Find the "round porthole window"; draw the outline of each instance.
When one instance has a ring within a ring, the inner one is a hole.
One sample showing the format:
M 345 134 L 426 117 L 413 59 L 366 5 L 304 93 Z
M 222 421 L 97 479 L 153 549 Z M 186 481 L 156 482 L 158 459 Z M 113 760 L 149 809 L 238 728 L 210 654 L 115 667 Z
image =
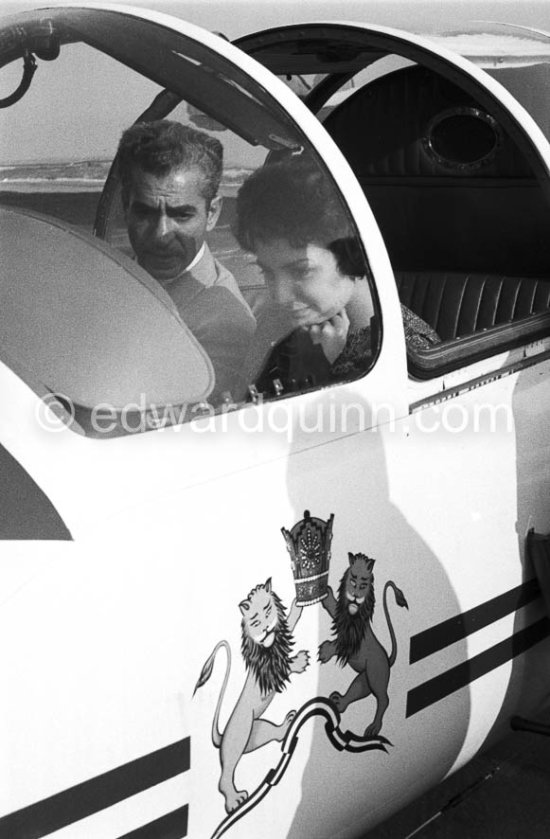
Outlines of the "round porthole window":
M 492 117 L 479 109 L 462 107 L 448 110 L 439 114 L 431 120 L 424 141 L 424 147 L 429 156 L 439 164 L 449 169 L 464 171 L 473 170 L 490 162 L 494 157 L 500 144 L 500 128 Z

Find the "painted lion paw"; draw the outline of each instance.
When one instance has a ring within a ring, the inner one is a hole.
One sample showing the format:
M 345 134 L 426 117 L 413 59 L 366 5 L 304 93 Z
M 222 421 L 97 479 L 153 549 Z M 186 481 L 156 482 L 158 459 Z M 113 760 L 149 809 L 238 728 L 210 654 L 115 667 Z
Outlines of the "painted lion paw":
M 341 694 L 335 691 L 335 692 L 331 693 L 329 697 L 330 701 L 335 705 L 336 709 L 341 713 L 344 709 L 342 706 L 342 700 L 343 698 Z
M 276 739 L 280 742 L 284 740 L 288 733 L 289 728 L 292 724 L 292 721 L 296 715 L 296 711 L 289 711 L 279 727 L 279 733 Z
M 365 730 L 364 735 L 365 738 L 374 737 L 378 735 L 381 729 L 381 723 L 377 723 L 373 721 Z
M 280 735 L 277 739 L 281 741 L 286 737 L 291 726 L 293 720 L 296 716 L 296 710 L 291 710 L 285 717 L 283 721 L 279 727 L 280 731 Z
M 225 796 L 225 808 L 227 813 L 231 813 L 244 803 L 248 797 L 248 792 L 245 790 L 241 791 L 235 790 Z
M 292 659 L 292 672 L 297 673 L 304 672 L 307 667 L 309 663 L 309 654 L 306 650 L 302 650 Z

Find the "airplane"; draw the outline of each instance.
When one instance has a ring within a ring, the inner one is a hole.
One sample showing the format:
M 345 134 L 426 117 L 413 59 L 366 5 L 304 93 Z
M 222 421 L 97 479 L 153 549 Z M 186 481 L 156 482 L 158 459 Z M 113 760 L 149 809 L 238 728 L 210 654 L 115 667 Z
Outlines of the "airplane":
M 483 23 L 428 36 L 377 24 L 331 20 L 282 24 L 229 39 L 156 9 L 75 4 L 17 12 L 0 20 L 1 250 L 0 448 L 2 491 L 2 751 L 0 795 L 0 839 L 119 839 L 359 837 L 454 772 L 507 731 L 514 715 L 535 715 L 548 701 L 549 605 L 544 579 L 550 532 L 550 243 L 550 114 L 546 93 L 550 68 L 550 36 L 542 29 Z M 377 338 L 363 374 L 289 390 L 209 401 L 216 385 L 213 364 L 164 291 L 133 259 L 126 232 L 115 151 L 120 133 L 131 123 L 167 118 L 197 126 L 224 144 L 223 213 L 208 242 L 215 256 L 230 269 L 258 320 L 268 304 L 264 278 L 233 235 L 236 193 L 251 172 L 278 159 L 309 154 L 332 188 L 365 255 Z M 427 350 L 406 346 L 401 303 L 428 322 L 442 340 Z M 366 603 L 354 648 L 337 619 Z

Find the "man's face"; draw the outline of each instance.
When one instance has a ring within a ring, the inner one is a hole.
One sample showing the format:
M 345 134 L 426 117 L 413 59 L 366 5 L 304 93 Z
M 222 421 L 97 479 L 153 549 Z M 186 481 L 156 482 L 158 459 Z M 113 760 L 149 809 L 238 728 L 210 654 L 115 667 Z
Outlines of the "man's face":
M 126 220 L 130 241 L 140 265 L 163 285 L 168 285 L 188 267 L 202 246 L 207 232 L 215 226 L 221 209 L 221 200 L 217 197 L 209 204 L 203 195 L 204 175 L 197 167 L 189 169 L 177 168 L 165 175 L 154 175 L 135 167 L 127 197 Z

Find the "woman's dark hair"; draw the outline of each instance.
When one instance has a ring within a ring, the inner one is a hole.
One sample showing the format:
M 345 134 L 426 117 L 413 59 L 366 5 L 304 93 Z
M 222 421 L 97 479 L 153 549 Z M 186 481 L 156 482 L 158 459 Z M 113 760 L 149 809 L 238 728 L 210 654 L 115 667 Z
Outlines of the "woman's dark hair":
M 243 249 L 254 252 L 257 242 L 284 238 L 292 247 L 299 247 L 313 242 L 334 252 L 340 272 L 346 275 L 360 277 L 366 274 L 367 268 L 360 244 L 354 233 L 353 225 L 332 183 L 310 158 L 292 158 L 266 165 L 257 170 L 244 182 L 237 195 L 237 216 L 234 228 L 234 234 Z
M 341 273 L 347 276 L 354 277 L 361 277 L 366 275 L 368 270 L 363 252 L 357 236 L 350 236 L 332 241 L 327 247 L 333 252 L 336 259 L 338 267 Z

